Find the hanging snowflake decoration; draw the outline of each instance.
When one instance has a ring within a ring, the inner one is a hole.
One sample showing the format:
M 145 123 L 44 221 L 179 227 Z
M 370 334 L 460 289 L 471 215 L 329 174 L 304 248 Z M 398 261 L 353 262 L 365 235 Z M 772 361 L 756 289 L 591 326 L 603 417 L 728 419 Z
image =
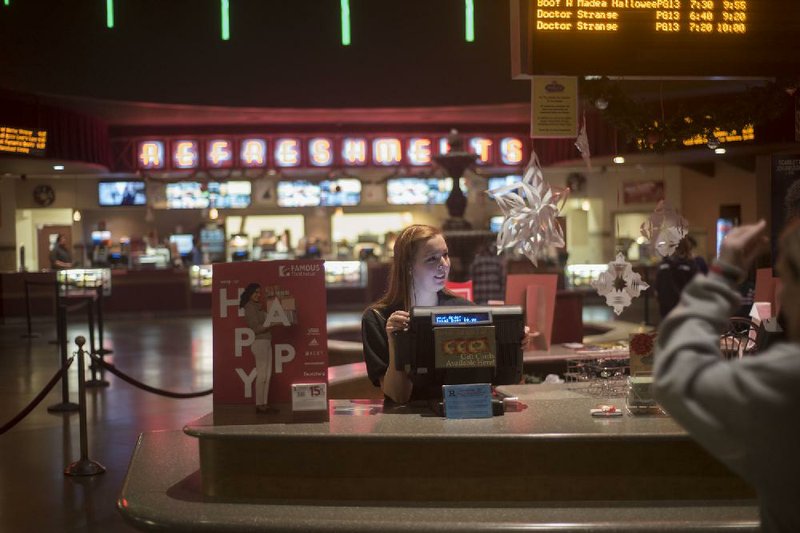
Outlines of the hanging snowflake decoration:
M 686 236 L 688 223 L 679 213 L 663 200 L 657 204 L 656 208 L 647 221 L 642 224 L 640 229 L 642 235 L 652 243 L 657 253 L 663 257 L 668 257 L 674 253 L 680 241 Z
M 574 144 L 580 153 L 582 158 L 586 164 L 588 169 L 592 169 L 591 162 L 591 155 L 589 142 L 586 127 L 585 115 L 584 114 L 581 128 Z
M 544 180 L 541 167 L 537 156 L 534 152 L 520 182 L 507 185 L 487 192 L 497 203 L 505 216 L 497 238 L 497 250 L 499 255 L 505 249 L 512 249 L 526 256 L 536 266 L 539 257 L 549 247 L 565 247 L 563 230 L 556 219 L 566 200 L 569 190 L 554 190 Z
M 618 253 L 615 261 L 608 263 L 608 270 L 601 273 L 598 279 L 590 283 L 596 289 L 599 295 L 605 297 L 606 304 L 613 308 L 616 315 L 620 315 L 623 310 L 631 304 L 633 298 L 640 296 L 641 292 L 649 288 L 648 284 L 642 281 L 639 274 L 633 272 L 631 264 L 626 261 L 622 253 Z

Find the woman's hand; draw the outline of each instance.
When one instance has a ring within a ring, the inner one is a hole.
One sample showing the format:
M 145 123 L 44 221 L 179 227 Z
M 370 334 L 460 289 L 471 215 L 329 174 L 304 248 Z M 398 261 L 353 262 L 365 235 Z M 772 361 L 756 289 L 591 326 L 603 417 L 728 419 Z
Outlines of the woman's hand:
M 758 223 L 739 226 L 732 229 L 723 240 L 721 245 L 719 258 L 722 262 L 747 272 L 755 259 L 765 250 L 768 243 L 768 238 L 763 234 L 767 223 L 762 219 Z
M 523 351 L 530 346 L 533 342 L 535 338 L 541 336 L 541 333 L 537 331 L 533 332 L 531 331 L 530 327 L 526 325 L 524 328 L 524 334 L 521 341 L 521 344 Z
M 399 310 L 393 313 L 387 320 L 386 325 L 386 332 L 388 336 L 395 332 L 407 330 L 409 325 L 410 317 L 409 313 L 405 311 Z

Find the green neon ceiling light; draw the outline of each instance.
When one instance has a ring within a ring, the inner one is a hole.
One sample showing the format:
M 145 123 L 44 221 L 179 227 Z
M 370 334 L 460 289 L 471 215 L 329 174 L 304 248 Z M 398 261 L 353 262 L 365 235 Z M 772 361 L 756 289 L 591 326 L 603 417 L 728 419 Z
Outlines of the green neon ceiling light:
M 226 41 L 230 40 L 230 21 L 229 4 L 229 0 L 221 0 L 221 36 L 222 40 Z
M 341 41 L 343 46 L 349 46 L 351 43 L 350 20 L 350 11 L 349 0 L 340 0 L 341 8 Z
M 465 40 L 468 42 L 474 42 L 475 39 L 474 2 L 473 0 L 465 0 L 465 21 L 466 25 L 465 30 Z
M 112 29 L 114 26 L 114 0 L 106 0 L 106 15 L 107 20 L 106 22 L 107 28 Z

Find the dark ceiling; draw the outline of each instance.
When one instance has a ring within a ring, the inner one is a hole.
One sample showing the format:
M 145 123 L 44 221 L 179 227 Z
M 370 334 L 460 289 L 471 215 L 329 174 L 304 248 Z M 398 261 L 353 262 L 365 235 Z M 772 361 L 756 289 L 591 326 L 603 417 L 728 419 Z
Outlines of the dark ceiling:
M 446 106 L 524 102 L 529 98 L 529 84 L 510 79 L 509 16 L 508 0 L 475 0 L 476 42 L 465 42 L 465 2 L 461 0 L 351 0 L 352 45 L 345 47 L 340 42 L 340 0 L 230 0 L 231 40 L 220 39 L 220 0 L 115 0 L 115 28 L 106 29 L 105 1 L 11 0 L 9 6 L 0 6 L 0 86 L 12 90 L 114 100 L 178 104 L 224 106 L 321 108 L 352 107 Z

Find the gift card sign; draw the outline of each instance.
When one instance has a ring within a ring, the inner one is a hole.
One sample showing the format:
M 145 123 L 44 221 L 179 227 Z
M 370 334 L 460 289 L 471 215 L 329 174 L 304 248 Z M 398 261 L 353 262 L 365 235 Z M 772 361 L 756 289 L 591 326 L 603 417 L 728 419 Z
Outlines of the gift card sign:
M 496 364 L 495 326 L 473 326 L 471 327 L 440 327 L 434 328 L 435 349 L 435 367 L 441 369 L 456 368 L 494 368 Z

